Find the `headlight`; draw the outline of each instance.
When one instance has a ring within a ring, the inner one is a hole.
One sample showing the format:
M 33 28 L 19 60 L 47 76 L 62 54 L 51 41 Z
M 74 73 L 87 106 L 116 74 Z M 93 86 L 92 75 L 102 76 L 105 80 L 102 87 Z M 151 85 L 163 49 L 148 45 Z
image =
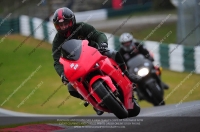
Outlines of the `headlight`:
M 144 77 L 145 76 L 149 73 L 149 69 L 144 67 L 140 69 L 139 70 L 137 73 L 139 76 Z

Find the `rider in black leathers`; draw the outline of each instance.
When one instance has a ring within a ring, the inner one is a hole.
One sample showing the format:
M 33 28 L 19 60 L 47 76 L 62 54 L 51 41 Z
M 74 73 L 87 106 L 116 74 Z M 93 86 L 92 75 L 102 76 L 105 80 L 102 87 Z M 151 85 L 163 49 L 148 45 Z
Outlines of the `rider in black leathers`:
M 123 58 L 126 64 L 130 58 L 131 60 L 131 58 L 136 56 L 137 54 L 141 54 L 145 56 L 145 57 L 153 62 L 154 60 L 152 56 L 151 56 L 149 52 L 141 43 L 137 42 L 135 38 L 129 33 L 124 33 L 120 36 L 119 40 L 121 44 L 121 46 L 119 50 L 119 51 Z M 162 81 L 162 85 L 164 89 L 168 89 L 169 87 L 168 85 L 163 82 Z M 138 95 L 139 100 L 142 100 L 143 98 L 139 91 L 136 91 Z

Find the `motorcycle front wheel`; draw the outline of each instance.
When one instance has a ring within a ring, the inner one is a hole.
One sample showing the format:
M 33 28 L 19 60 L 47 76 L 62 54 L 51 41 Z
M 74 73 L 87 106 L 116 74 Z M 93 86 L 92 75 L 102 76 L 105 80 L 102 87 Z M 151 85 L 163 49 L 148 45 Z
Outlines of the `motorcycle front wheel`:
M 103 104 L 113 113 L 114 113 L 114 115 L 120 119 L 127 118 L 128 116 L 128 111 L 124 108 L 123 104 L 122 104 L 115 98 L 113 94 L 109 92 L 109 91 L 103 84 L 103 80 L 97 80 L 92 86 L 93 89 L 101 99 Z
M 156 83 L 150 83 L 152 84 L 148 86 L 148 90 L 151 92 L 152 96 L 151 95 L 152 103 L 155 107 L 156 106 L 165 105 L 165 102 L 163 98 L 163 89 Z

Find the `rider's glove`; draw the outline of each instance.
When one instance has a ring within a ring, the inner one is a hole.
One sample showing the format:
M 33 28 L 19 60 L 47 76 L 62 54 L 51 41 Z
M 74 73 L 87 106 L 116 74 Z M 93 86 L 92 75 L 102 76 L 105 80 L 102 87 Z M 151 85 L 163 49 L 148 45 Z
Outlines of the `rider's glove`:
M 108 49 L 108 44 L 106 43 L 100 43 L 99 45 L 99 49 L 102 50 L 106 49 L 107 47 Z
M 65 76 L 63 72 L 61 75 L 61 79 L 64 85 L 66 85 L 68 82 L 69 84 L 69 82 Z

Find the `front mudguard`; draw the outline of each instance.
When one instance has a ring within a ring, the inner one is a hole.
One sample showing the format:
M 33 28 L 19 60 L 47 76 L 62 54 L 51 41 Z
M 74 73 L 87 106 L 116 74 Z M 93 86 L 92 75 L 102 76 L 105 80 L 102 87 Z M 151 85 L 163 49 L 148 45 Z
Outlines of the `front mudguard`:
M 96 93 L 95 90 L 95 88 L 92 88 L 92 86 L 94 83 L 95 82 L 100 79 L 102 79 L 107 85 L 113 93 L 117 90 L 113 83 L 112 82 L 111 78 L 108 76 L 97 75 L 93 77 L 90 81 L 89 85 L 90 85 L 89 89 L 90 93 L 100 105 L 101 101 L 102 103 L 102 101 Z

